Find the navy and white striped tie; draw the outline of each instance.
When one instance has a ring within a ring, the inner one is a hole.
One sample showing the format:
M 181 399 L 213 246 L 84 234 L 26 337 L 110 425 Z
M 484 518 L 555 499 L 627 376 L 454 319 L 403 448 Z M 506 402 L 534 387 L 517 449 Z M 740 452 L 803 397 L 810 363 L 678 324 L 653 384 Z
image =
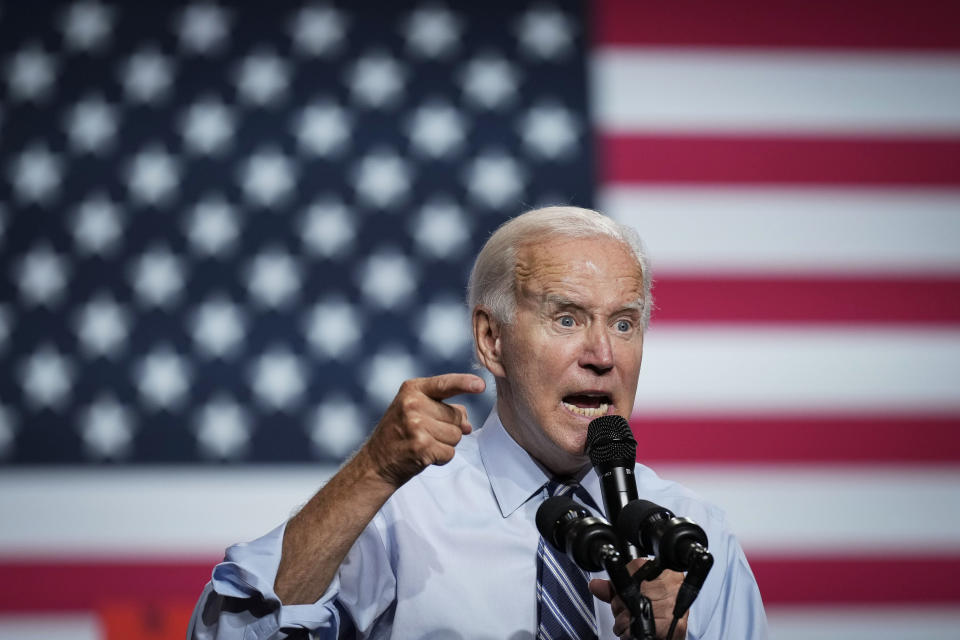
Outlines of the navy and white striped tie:
M 598 636 L 597 624 L 593 604 L 593 597 L 588 588 L 589 575 L 581 569 L 564 553 L 555 549 L 541 537 L 538 545 L 537 564 L 538 640 L 595 640 Z M 585 501 L 592 504 L 592 500 L 578 484 L 552 480 L 546 485 L 550 496 L 566 494 L 577 491 L 586 496 Z

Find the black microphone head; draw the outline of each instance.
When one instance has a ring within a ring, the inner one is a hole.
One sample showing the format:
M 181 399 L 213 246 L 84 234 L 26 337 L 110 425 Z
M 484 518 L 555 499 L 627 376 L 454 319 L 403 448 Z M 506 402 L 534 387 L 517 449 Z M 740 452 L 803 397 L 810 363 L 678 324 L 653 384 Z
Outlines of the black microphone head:
M 588 426 L 585 449 L 594 467 L 624 466 L 632 468 L 636 460 L 636 454 L 637 444 L 626 419 L 618 415 L 605 415 L 592 420 Z
M 589 511 L 584 507 L 576 503 L 570 496 L 554 496 L 547 499 L 538 508 L 535 519 L 537 528 L 543 538 L 562 551 L 564 547 L 564 540 L 560 539 L 561 526 L 565 521 L 590 516 Z
M 636 537 L 638 532 L 658 520 L 664 519 L 668 520 L 674 517 L 674 513 L 667 509 L 647 500 L 639 499 L 631 502 L 623 508 L 620 518 L 616 525 L 619 532 L 632 540 Z
M 592 516 L 586 508 L 568 496 L 553 496 L 544 501 L 538 509 L 536 516 L 536 525 L 542 537 L 554 548 L 566 554 L 579 566 L 588 571 L 599 571 L 603 569 L 605 553 L 617 553 L 616 549 L 620 542 L 610 524 L 599 518 Z
M 615 525 L 620 536 L 635 545 L 646 555 L 650 555 L 655 552 L 653 538 L 656 533 L 655 528 L 657 523 L 671 519 L 675 516 L 671 511 L 647 500 L 636 499 L 632 501 L 623 508 Z
M 705 530 L 688 518 L 675 516 L 673 512 L 650 501 L 637 499 L 622 509 L 617 525 L 617 531 L 620 536 L 632 542 L 646 555 L 656 555 L 664 568 L 686 572 L 702 553 L 709 557 L 707 550 L 708 540 Z

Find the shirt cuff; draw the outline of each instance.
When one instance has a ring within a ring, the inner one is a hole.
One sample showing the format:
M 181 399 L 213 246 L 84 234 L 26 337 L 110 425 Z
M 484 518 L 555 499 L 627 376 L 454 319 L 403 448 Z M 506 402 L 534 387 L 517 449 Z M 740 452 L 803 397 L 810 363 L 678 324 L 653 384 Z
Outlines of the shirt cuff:
M 211 580 L 214 591 L 223 596 L 243 599 L 260 598 L 272 612 L 254 626 L 264 624 L 281 628 L 303 628 L 314 629 L 339 625 L 339 617 L 334 600 L 340 589 L 340 575 L 336 574 L 325 592 L 314 604 L 283 605 L 273 588 L 280 561 L 285 522 L 262 537 L 250 542 L 233 545 L 227 549 L 224 561 L 214 567 Z

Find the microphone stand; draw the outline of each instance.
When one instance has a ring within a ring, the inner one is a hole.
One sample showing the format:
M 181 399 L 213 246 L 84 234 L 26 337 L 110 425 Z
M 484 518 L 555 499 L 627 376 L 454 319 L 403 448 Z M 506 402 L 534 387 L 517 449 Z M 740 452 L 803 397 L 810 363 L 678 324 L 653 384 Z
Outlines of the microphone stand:
M 626 565 L 621 562 L 618 568 L 606 568 L 621 597 L 627 604 L 626 592 L 633 592 L 642 600 L 639 606 L 642 613 L 644 604 L 649 611 L 649 627 L 646 626 L 646 619 L 641 616 L 640 621 L 643 625 L 641 633 L 648 633 L 647 628 L 650 635 L 639 635 L 635 627 L 637 619 L 631 621 L 631 632 L 635 638 L 646 640 L 655 636 L 652 608 L 649 599 L 640 592 L 641 582 L 655 580 L 664 570 L 659 557 L 655 557 L 642 565 L 631 577 L 626 569 Z M 685 614 L 699 593 L 701 587 L 714 562 L 712 555 L 700 543 L 691 546 L 687 574 L 679 590 L 673 613 L 674 622 Z M 637 616 L 630 604 L 627 605 L 632 615 Z M 623 574 L 614 580 L 614 572 Z M 668 632 L 672 635 L 673 624 Z M 620 592 L 622 583 L 624 591 Z
M 637 579 L 629 574 L 627 567 L 620 552 L 613 545 L 604 545 L 600 550 L 601 559 L 618 595 L 624 603 L 631 615 L 630 631 L 635 640 L 656 640 L 654 616 L 651 602 L 648 597 L 642 594 L 640 588 L 641 579 Z

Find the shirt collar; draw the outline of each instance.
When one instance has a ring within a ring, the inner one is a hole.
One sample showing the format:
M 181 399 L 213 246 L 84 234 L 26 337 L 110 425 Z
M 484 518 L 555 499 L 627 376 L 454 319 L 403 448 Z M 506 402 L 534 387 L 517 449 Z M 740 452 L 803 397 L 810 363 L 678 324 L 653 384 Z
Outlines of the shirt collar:
M 548 471 L 541 467 L 512 437 L 505 429 L 495 409 L 490 414 L 478 434 L 478 441 L 480 456 L 502 516 L 507 517 L 534 495 L 540 493 L 551 476 Z M 591 468 L 579 482 L 588 491 L 598 505 L 602 503 L 599 479 Z

